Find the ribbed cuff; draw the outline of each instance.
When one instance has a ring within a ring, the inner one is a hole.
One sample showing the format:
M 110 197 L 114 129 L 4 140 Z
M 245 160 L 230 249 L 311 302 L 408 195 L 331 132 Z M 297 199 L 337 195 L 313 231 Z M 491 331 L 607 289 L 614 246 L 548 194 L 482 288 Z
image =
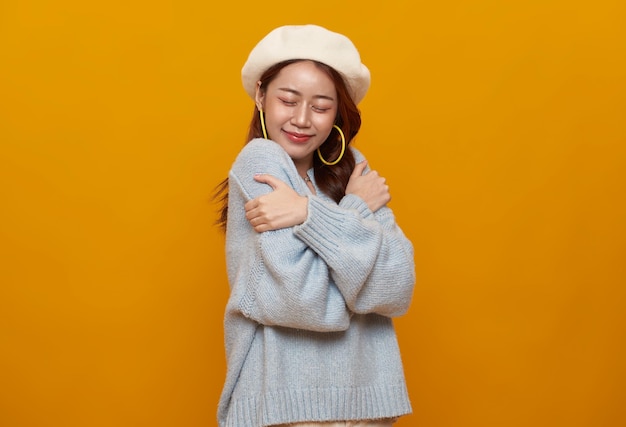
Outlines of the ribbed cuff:
M 368 205 L 359 197 L 352 194 L 348 194 L 343 197 L 339 204 L 343 208 L 356 210 L 363 218 L 368 218 L 374 216 L 373 212 L 369 209 Z

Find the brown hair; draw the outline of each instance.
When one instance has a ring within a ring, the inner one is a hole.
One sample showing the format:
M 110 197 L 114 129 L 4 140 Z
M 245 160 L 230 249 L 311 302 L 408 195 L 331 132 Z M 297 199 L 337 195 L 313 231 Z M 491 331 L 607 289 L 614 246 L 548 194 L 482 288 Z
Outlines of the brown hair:
M 346 146 L 345 154 L 338 163 L 332 166 L 323 164 L 317 155 L 313 155 L 313 164 L 315 179 L 321 191 L 338 203 L 345 196 L 345 189 L 355 165 L 355 160 L 351 150 Z M 338 106 L 335 124 L 341 128 L 345 136 L 347 146 L 350 144 L 360 129 L 361 123 L 360 111 L 350 96 L 346 85 L 340 74 L 332 68 L 322 63 L 311 61 L 330 77 L 334 83 L 338 97 Z M 225 230 L 227 221 L 228 205 L 228 177 L 216 187 L 213 199 L 218 201 L 220 207 L 218 211 L 219 215 L 216 223 Z M 333 130 L 320 148 L 321 155 L 328 161 L 333 161 L 339 157 L 341 150 L 341 138 L 337 131 Z M 283 68 L 288 65 L 303 60 L 295 59 L 278 63 L 269 68 L 261 77 L 261 90 L 265 90 Z M 246 144 L 253 139 L 263 137 L 258 108 L 255 106 L 250 125 Z

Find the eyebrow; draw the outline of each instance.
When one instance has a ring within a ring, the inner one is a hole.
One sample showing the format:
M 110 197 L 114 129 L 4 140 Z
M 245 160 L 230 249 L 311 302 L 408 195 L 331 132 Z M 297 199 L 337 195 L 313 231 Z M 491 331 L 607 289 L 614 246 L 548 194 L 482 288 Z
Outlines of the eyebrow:
M 302 93 L 296 90 L 288 88 L 278 88 L 278 90 L 286 92 L 291 93 L 298 96 L 302 96 Z M 315 95 L 314 98 L 319 99 L 324 99 L 332 101 L 336 100 L 332 97 L 324 95 Z

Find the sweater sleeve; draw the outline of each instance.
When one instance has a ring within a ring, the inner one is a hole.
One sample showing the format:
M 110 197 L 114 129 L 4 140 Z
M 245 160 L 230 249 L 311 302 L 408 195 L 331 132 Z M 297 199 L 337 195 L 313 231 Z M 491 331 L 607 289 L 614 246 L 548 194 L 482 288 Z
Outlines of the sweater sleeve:
M 376 216 L 365 218 L 359 214 L 359 209 L 368 209 L 358 205 L 360 201 L 343 199 L 338 207 L 314 197 L 309 197 L 309 216 L 304 223 L 294 228 L 295 234 L 321 257 L 329 268 L 334 281 L 344 297 L 349 309 L 356 313 L 367 313 L 372 312 L 391 317 L 402 315 L 407 311 L 411 300 L 415 279 L 413 253 L 412 245 L 397 226 L 390 210 L 385 207 L 383 212 L 377 211 Z M 345 207 L 356 205 L 356 209 L 345 209 Z
M 368 313 L 373 312 L 390 317 L 400 316 L 408 310 L 414 288 L 415 278 L 413 246 L 396 223 L 395 218 L 390 208 L 385 206 L 372 213 L 365 202 L 356 195 L 346 195 L 338 205 L 326 201 L 313 195 L 309 197 L 307 220 L 302 224 L 294 227 L 294 233 L 322 258 L 330 270 L 331 276 L 342 294 L 350 311 L 357 313 Z M 358 162 L 363 159 L 358 150 L 355 154 Z
M 230 280 L 237 309 L 245 316 L 261 324 L 280 326 L 324 332 L 344 330 L 348 328 L 351 314 L 340 291 L 332 280 L 328 267 L 322 258 L 303 241 L 294 235 L 293 227 L 260 233 L 256 233 L 245 218 L 242 205 L 247 201 L 272 191 L 269 185 L 255 181 L 253 176 L 257 173 L 267 173 L 279 178 L 303 195 L 307 191 L 291 160 L 278 144 L 265 140 L 253 140 L 246 145 L 235 162 L 229 176 L 229 210 L 227 248 L 227 260 Z

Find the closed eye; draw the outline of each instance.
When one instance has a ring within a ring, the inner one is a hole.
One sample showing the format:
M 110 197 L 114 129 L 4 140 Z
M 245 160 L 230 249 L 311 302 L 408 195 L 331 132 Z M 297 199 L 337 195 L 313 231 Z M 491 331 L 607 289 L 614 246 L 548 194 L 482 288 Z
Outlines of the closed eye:
M 332 108 L 325 108 L 313 106 L 313 110 L 323 113 L 330 110 Z

